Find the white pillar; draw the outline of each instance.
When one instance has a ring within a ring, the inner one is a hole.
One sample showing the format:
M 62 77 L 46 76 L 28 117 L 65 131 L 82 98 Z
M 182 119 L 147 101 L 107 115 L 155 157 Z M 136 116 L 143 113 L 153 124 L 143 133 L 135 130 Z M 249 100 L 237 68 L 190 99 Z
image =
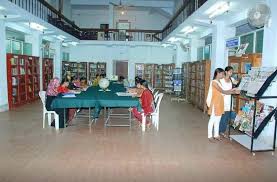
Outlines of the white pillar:
M 62 76 L 62 42 L 58 40 L 54 43 L 55 54 L 54 59 L 54 77 L 56 77 L 61 78 Z
M 190 43 L 190 54 L 189 58 L 191 62 L 197 61 L 197 52 L 198 42 L 198 38 L 191 38 Z
M 269 27 L 265 27 L 264 30 L 263 50 L 263 55 L 262 66 L 277 66 L 277 1 L 275 0 L 267 0 L 267 3 L 268 5 L 271 9 L 271 24 Z
M 219 67 L 224 69 L 228 64 L 228 61 L 225 46 L 226 41 L 225 39 L 226 27 L 224 22 L 217 22 L 215 26 L 213 27 L 212 42 L 212 47 L 211 66 L 211 73 L 213 73 L 215 69 Z
M 7 77 L 7 73 L 6 56 L 6 50 L 4 44 L 5 46 L 6 39 L 5 24 L 3 20 L 0 20 L 0 42 L 2 42 L 2 47 L 0 50 L 0 66 L 1 70 L 0 83 L 0 112 L 9 110 L 8 109 L 8 94 Z
M 112 29 L 114 28 L 114 5 L 110 4 L 109 5 L 109 28 Z
M 188 58 L 188 52 L 185 52 L 181 46 L 180 47 L 180 43 L 178 43 L 176 47 L 176 53 L 175 64 L 177 68 L 181 68 L 182 67 L 182 63 L 185 62 L 189 61 L 187 60 Z

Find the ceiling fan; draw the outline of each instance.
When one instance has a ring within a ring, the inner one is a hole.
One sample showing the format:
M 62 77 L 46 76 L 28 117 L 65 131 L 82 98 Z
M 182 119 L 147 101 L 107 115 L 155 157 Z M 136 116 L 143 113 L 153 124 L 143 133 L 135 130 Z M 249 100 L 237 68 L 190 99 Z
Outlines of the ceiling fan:
M 134 7 L 134 5 L 131 5 L 123 4 L 121 0 L 120 0 L 118 4 L 111 2 L 109 2 L 110 4 L 116 7 L 121 8 Z

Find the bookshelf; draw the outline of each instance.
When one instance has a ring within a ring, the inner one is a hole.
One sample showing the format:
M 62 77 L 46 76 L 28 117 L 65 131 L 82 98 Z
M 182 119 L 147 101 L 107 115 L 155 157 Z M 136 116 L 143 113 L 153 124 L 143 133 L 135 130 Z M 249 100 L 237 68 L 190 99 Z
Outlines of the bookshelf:
M 144 64 L 138 63 L 136 64 L 135 65 L 135 75 L 141 78 L 144 78 Z
M 106 74 L 106 63 L 104 62 L 90 62 L 89 65 L 89 70 L 88 68 L 89 74 L 89 80 L 91 80 L 91 81 L 95 79 L 97 74 Z
M 153 72 L 154 68 L 154 64 L 144 64 L 144 76 L 143 76 L 146 81 L 152 86 L 154 85 L 154 70 Z
M 163 72 L 162 65 L 159 65 L 155 64 L 154 67 L 154 85 L 153 83 L 154 88 L 161 89 L 163 86 Z
M 240 80 L 243 75 L 247 74 L 251 67 L 259 67 L 261 66 L 262 54 L 245 54 L 240 57 L 230 56 L 229 59 L 229 65 L 233 67 L 234 70 L 233 74 L 233 76 L 236 80 Z M 234 111 L 238 113 L 241 107 L 248 101 L 249 101 L 249 98 L 243 95 L 238 95 L 240 96 L 234 96 L 233 104 L 234 110 Z
M 50 81 L 53 77 L 53 59 L 49 58 L 43 58 L 42 65 L 43 63 L 42 72 L 43 70 L 42 76 L 43 74 L 42 80 L 43 78 L 43 90 L 46 90 L 48 85 Z
M 189 62 L 185 63 L 182 64 L 183 76 L 183 90 L 182 88 L 183 92 L 184 98 L 188 99 L 189 83 Z
M 196 62 L 191 62 L 193 63 L 189 63 L 188 70 L 189 82 L 188 86 L 189 84 L 188 93 L 188 101 L 192 103 L 194 106 L 196 103 L 195 99 L 196 93 Z
M 79 78 L 83 77 L 87 78 L 87 62 L 75 62 L 63 61 L 62 64 L 62 74 L 64 78 L 67 74 L 68 74 L 75 77 Z
M 39 58 L 37 57 L 22 55 L 11 54 L 7 54 L 7 72 L 8 92 L 9 108 L 11 109 L 32 101 L 37 99 L 40 88 L 39 87 L 39 77 L 40 79 L 39 70 Z
M 172 76 L 174 67 L 175 69 L 175 64 L 164 64 L 162 65 L 163 75 L 163 87 L 166 93 L 172 93 L 173 91 L 173 86 L 172 81 L 173 77 Z
M 205 112 L 206 110 L 206 98 L 208 94 L 208 92 L 210 81 L 210 77 L 211 61 L 209 60 L 203 60 L 196 63 L 196 97 L 195 95 L 196 105 L 197 107 Z

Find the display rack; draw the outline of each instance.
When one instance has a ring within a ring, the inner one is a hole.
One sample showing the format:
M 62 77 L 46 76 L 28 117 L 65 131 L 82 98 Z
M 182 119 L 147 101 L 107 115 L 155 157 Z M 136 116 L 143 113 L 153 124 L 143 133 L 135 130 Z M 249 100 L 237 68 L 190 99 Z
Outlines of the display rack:
M 11 109 L 32 101 L 38 99 L 38 94 L 40 89 L 39 86 L 39 77 L 40 79 L 39 70 L 39 58 L 37 57 L 22 55 L 11 54 L 7 54 L 7 76 L 8 90 L 8 94 L 9 108 Z
M 272 94 L 276 94 L 275 89 L 276 91 L 276 80 L 274 82 L 275 82 L 275 86 L 271 94 L 267 95 L 269 93 L 265 92 L 269 89 L 268 88 L 272 86 L 272 82 L 275 78 L 276 79 L 277 71 L 277 69 L 271 76 L 267 78 L 262 87 L 260 88 L 255 96 L 246 96 L 250 99 L 254 101 L 254 110 L 252 120 L 251 129 L 251 133 L 245 132 L 246 133 L 241 132 L 238 134 L 234 135 L 230 135 L 231 125 L 231 121 L 229 121 L 229 136 L 230 140 L 234 140 L 246 148 L 249 149 L 252 154 L 255 155 L 255 152 L 261 152 L 272 151 L 273 156 L 274 154 L 276 142 L 276 131 L 277 115 L 276 106 L 274 106 L 274 110 L 271 111 L 263 120 L 257 127 L 256 123 L 256 119 L 258 115 L 257 110 L 257 101 L 262 100 L 264 101 L 269 99 L 272 100 L 274 99 L 273 103 L 276 103 L 277 96 Z M 273 133 L 272 145 L 263 141 L 259 137 L 259 136 L 265 127 L 268 123 L 271 117 L 275 117 L 274 122 L 274 127 L 271 128 L 275 131 Z M 230 109 L 232 109 L 233 108 L 232 103 Z M 265 97 L 264 93 L 267 93 Z
M 43 70 L 42 76 L 43 74 L 42 80 L 43 78 L 43 90 L 46 90 L 49 83 L 52 78 L 53 80 L 53 59 L 49 58 L 43 58 L 42 65 L 43 63 L 42 72 Z
M 260 54 L 245 54 L 240 57 L 232 56 L 229 57 L 229 66 L 232 66 L 234 70 L 233 71 L 233 78 L 237 80 L 239 80 L 241 79 L 243 75 L 247 74 L 248 71 L 253 67 L 260 67 L 261 65 L 262 55 Z M 249 101 L 249 98 L 248 98 L 243 95 L 239 95 L 241 96 L 236 96 L 232 99 L 234 99 L 234 109 L 237 113 L 238 112 L 243 104 L 247 101 Z
M 188 92 L 188 101 L 194 105 L 196 105 L 196 99 L 195 101 L 196 91 L 196 62 L 192 62 L 191 64 L 190 62 L 188 69 L 189 67 L 188 72 L 189 79 Z
M 154 88 L 158 89 L 162 89 L 163 85 L 163 74 L 162 65 L 159 65 L 155 64 L 154 67 Z
M 173 77 L 173 69 L 175 68 L 175 64 L 164 64 L 162 65 L 163 69 L 163 86 L 165 93 L 173 93 L 173 85 L 172 81 Z

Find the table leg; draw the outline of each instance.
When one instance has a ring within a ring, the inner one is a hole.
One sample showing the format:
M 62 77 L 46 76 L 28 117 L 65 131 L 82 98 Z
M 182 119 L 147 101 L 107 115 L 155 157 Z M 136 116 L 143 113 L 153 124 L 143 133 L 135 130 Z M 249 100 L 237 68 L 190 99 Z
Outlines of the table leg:
M 64 108 L 64 129 L 66 125 L 66 108 Z

